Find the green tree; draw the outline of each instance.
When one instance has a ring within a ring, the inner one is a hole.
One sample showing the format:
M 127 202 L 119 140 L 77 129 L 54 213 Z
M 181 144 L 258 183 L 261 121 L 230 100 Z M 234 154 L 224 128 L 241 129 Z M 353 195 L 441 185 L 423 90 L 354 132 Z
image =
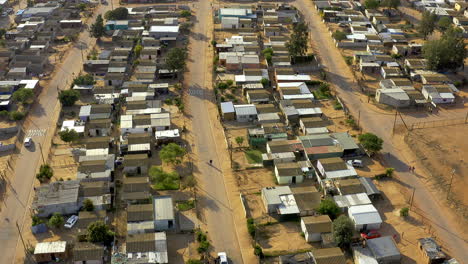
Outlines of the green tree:
M 12 112 L 7 112 L 8 116 L 8 118 L 12 121 L 17 121 L 21 120 L 25 117 L 25 113 L 18 111 L 10 111 Z
M 59 213 L 54 213 L 50 219 L 49 218 L 48 225 L 50 227 L 59 228 L 64 224 L 64 220 L 63 216 Z
M 79 134 L 73 129 L 71 129 L 71 130 L 67 128 L 66 130 L 58 132 L 59 135 L 62 141 L 67 142 L 74 142 L 78 140 L 79 138 Z
M 5 28 L 0 28 L 0 39 L 3 38 L 7 31 Z
M 103 243 L 107 245 L 111 243 L 115 234 L 109 228 L 104 222 L 100 221 L 98 221 L 91 223 L 87 228 L 87 233 L 86 237 L 89 242 L 96 243 Z
M 110 20 L 123 20 L 127 19 L 128 15 L 128 9 L 124 7 L 120 7 L 111 11 L 107 11 L 105 14 L 105 19 Z
M 34 98 L 34 93 L 32 89 L 21 88 L 19 89 L 13 93 L 12 98 L 14 101 L 19 102 L 22 104 L 30 104 L 33 102 Z
M 80 11 L 84 11 L 86 9 L 87 5 L 85 3 L 81 3 L 77 5 L 77 7 Z
M 390 177 L 388 178 L 392 177 L 395 169 L 393 168 L 387 168 L 386 167 L 385 172 L 386 177 Z
M 274 55 L 274 52 L 272 48 L 270 46 L 269 48 L 265 48 L 262 52 L 262 53 L 269 64 L 271 64 L 273 55 Z
M 191 190 L 197 185 L 197 181 L 195 177 L 194 177 L 192 173 L 191 175 L 185 176 L 182 183 L 184 189 L 187 188 Z
M 73 80 L 73 84 L 78 85 L 91 85 L 95 84 L 95 81 L 93 75 L 89 74 L 84 74 L 86 75 L 81 75 L 77 77 Z
M 333 200 L 329 199 L 324 199 L 326 200 L 322 200 L 318 208 L 317 207 L 317 212 L 323 215 L 328 215 L 331 219 L 335 219 L 341 212 L 341 210 L 338 206 Z
M 149 175 L 152 182 L 159 189 L 178 189 L 180 176 L 177 172 L 166 172 L 160 167 L 156 166 L 152 166 L 149 171 Z
M 400 216 L 403 217 L 407 217 L 409 214 L 409 208 L 405 207 L 404 207 L 400 209 Z
M 371 155 L 381 150 L 382 148 L 383 143 L 383 139 L 379 138 L 379 137 L 372 133 L 367 133 L 359 135 L 358 139 L 360 143 L 367 152 Z
M 343 32 L 338 30 L 336 31 L 332 34 L 332 36 L 335 40 L 340 41 L 345 40 L 347 35 Z
M 168 163 L 177 164 L 181 164 L 182 160 L 186 153 L 186 150 L 177 144 L 175 143 L 169 143 L 162 148 L 159 154 L 162 161 Z
M 423 49 L 423 55 L 427 61 L 428 69 L 438 71 L 455 70 L 464 65 L 464 59 L 467 57 L 466 46 L 464 39 L 459 30 L 452 27 L 453 28 L 449 28 L 441 38 L 437 40 L 428 41 L 424 44 Z
M 187 264 L 202 264 L 204 263 L 200 260 L 193 259 L 189 259 L 186 263 Z
M 269 85 L 270 82 L 269 79 L 265 78 L 262 78 L 260 82 L 263 86 L 264 87 L 270 86 Z
M 135 56 L 137 59 L 140 55 L 142 49 L 143 49 L 142 45 L 138 44 L 137 44 L 134 49 Z
M 365 8 L 368 9 L 377 9 L 379 7 L 380 3 L 379 1 L 375 0 L 366 0 L 364 3 Z
M 449 17 L 443 16 L 445 17 L 441 17 L 437 23 L 437 27 L 442 31 L 446 31 L 448 29 L 452 26 L 452 21 Z
M 102 15 L 99 14 L 96 19 L 95 24 L 94 22 L 91 26 L 91 35 L 96 38 L 99 38 L 103 36 L 105 31 L 104 24 L 103 20 Z
M 192 15 L 190 11 L 188 10 L 183 10 L 180 12 L 180 16 L 184 18 L 190 17 Z
M 335 243 L 340 247 L 345 247 L 349 246 L 352 240 L 353 235 L 354 231 L 354 225 L 352 221 L 346 216 L 345 215 L 341 215 L 341 216 L 334 220 L 332 224 L 332 233 Z
M 286 48 L 288 49 L 289 53 L 292 57 L 303 56 L 307 53 L 309 37 L 308 27 L 307 24 L 303 23 L 293 24 L 293 31 L 290 37 L 290 38 L 286 44 Z
M 235 138 L 235 140 L 239 147 L 241 147 L 241 145 L 242 145 L 244 141 L 244 137 L 240 136 L 239 136 Z
M 60 91 L 58 96 L 60 101 L 63 106 L 73 106 L 80 96 L 79 92 L 78 92 L 74 90 L 67 90 L 63 91 Z
M 93 202 L 89 199 L 85 199 L 83 202 L 83 210 L 86 211 L 92 211 L 94 210 L 94 206 Z
M 381 5 L 385 7 L 387 7 L 391 9 L 397 9 L 401 4 L 400 0 L 383 0 Z
M 39 171 L 36 175 L 36 177 L 41 183 L 52 178 L 54 173 L 50 165 L 46 164 L 42 164 L 44 165 L 41 165 Z
M 426 39 L 428 35 L 432 34 L 435 29 L 436 25 L 437 15 L 428 11 L 424 11 L 420 22 L 417 28 L 419 32 L 423 35 L 424 39 Z
M 186 63 L 187 56 L 187 52 L 185 49 L 179 48 L 174 48 L 170 49 L 166 57 L 166 68 L 171 71 L 180 71 L 184 70 Z

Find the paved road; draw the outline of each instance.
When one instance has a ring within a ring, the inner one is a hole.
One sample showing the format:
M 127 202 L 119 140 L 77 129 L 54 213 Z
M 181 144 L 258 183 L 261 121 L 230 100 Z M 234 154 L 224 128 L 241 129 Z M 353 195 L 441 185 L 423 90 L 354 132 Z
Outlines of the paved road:
M 306 22 L 308 22 L 310 27 L 314 50 L 319 55 L 321 62 L 327 69 L 329 80 L 336 85 L 336 89 L 338 93 L 352 113 L 356 118 L 360 114 L 360 121 L 364 130 L 372 132 L 383 138 L 385 142 L 383 152 L 389 152 L 390 156 L 386 161 L 390 167 L 394 167 L 398 173 L 399 177 L 407 184 L 414 187 L 416 191 L 414 203 L 428 215 L 431 220 L 439 226 L 436 230 L 439 238 L 445 242 L 445 246 L 451 249 L 455 257 L 461 260 L 468 260 L 467 243 L 458 236 L 466 236 L 466 234 L 460 234 L 456 225 L 456 220 L 447 214 L 447 210 L 427 188 L 427 186 L 418 178 L 412 174 L 408 173 L 408 162 L 394 145 L 392 141 L 392 130 L 394 115 L 375 111 L 361 100 L 357 92 L 358 88 L 352 74 L 332 40 L 325 25 L 321 21 L 321 19 L 313 6 L 311 1 L 305 0 L 297 0 L 293 3 L 301 10 L 311 10 L 311 12 L 304 12 Z M 428 115 L 424 113 L 416 113 L 403 115 L 405 120 L 410 123 L 420 121 L 424 117 L 423 121 L 447 118 L 463 118 L 467 111 L 441 111 L 436 115 Z
M 210 100 L 213 93 L 209 87 L 211 75 L 209 69 L 211 62 L 209 54 L 212 51 L 208 48 L 211 31 L 210 23 L 211 15 L 210 1 L 198 1 L 196 13 L 197 21 L 194 26 L 190 38 L 188 71 L 185 76 L 185 82 L 189 89 L 188 104 L 188 111 L 192 118 L 192 131 L 188 131 L 194 139 L 196 159 L 195 164 L 195 174 L 199 182 L 199 204 L 201 208 L 202 222 L 206 225 L 213 247 L 213 252 L 225 251 L 234 263 L 243 263 L 242 256 L 235 227 L 228 191 L 222 169 L 228 160 L 228 154 L 224 142 L 220 141 L 219 132 L 223 130 L 213 113 L 213 104 Z M 213 160 L 213 165 L 209 165 L 209 160 Z
M 36 131 L 33 136 L 34 146 L 28 149 L 22 148 L 15 165 L 15 171 L 10 179 L 7 196 L 2 205 L 2 209 L 0 213 L 0 254 L 3 260 L 2 263 L 16 263 L 15 254 L 17 246 L 22 249 L 15 222 L 22 228 L 26 214 L 30 212 L 30 199 L 33 189 L 35 178 L 36 168 L 42 163 L 40 151 L 40 145 L 43 145 L 42 150 L 46 157 L 51 143 L 51 133 L 48 128 L 55 127 L 57 115 L 60 111 L 60 106 L 57 99 L 58 89 L 67 89 L 72 80 L 80 71 L 82 67 L 80 46 L 74 46 L 63 59 L 61 64 L 57 66 L 56 72 L 40 94 L 39 99 L 33 106 L 24 127 L 25 131 L 33 130 Z M 79 41 L 84 49 L 88 46 L 93 46 L 96 40 L 92 38 L 91 39 L 88 32 L 82 32 L 79 37 Z M 105 6 L 99 6 L 97 12 L 104 12 L 111 7 Z

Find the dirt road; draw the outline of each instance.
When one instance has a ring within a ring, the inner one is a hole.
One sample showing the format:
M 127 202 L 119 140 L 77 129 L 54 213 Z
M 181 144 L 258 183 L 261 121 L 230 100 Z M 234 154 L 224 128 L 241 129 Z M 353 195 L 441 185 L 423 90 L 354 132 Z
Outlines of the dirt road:
M 406 159 L 402 153 L 403 149 L 396 147 L 392 137 L 394 114 L 374 110 L 358 92 L 358 88 L 352 74 L 330 36 L 328 30 L 321 20 L 311 1 L 303 0 L 292 2 L 301 10 L 311 10 L 311 12 L 304 12 L 305 20 L 309 25 L 311 33 L 312 45 L 322 64 L 326 67 L 329 80 L 334 84 L 339 95 L 355 118 L 360 116 L 360 123 L 366 131 L 374 132 L 385 140 L 383 152 L 387 153 L 386 162 L 389 167 L 395 168 L 400 179 L 408 185 L 416 189 L 414 200 L 415 204 L 420 208 L 435 225 L 436 235 L 444 242 L 444 246 L 450 249 L 454 256 L 460 260 L 468 259 L 467 244 L 467 234 L 460 234 L 457 224 L 461 220 L 456 217 L 434 196 L 420 179 L 413 174 L 408 173 L 408 167 L 412 161 Z M 461 118 L 467 113 L 463 109 L 457 110 L 441 111 L 436 114 L 429 114 L 420 112 L 402 115 L 407 123 L 418 122 L 424 117 L 424 121 L 448 118 Z
M 30 206 L 35 178 L 36 168 L 42 163 L 41 150 L 46 159 L 50 147 L 53 130 L 52 128 L 56 126 L 56 122 L 60 111 L 60 105 L 57 98 L 59 89 L 67 89 L 75 76 L 77 76 L 82 68 L 80 44 L 77 44 L 71 48 L 61 62 L 56 68 L 55 72 L 41 93 L 37 101 L 32 107 L 24 126 L 26 133 L 34 133 L 33 139 L 34 145 L 29 148 L 22 148 L 15 165 L 15 169 L 7 187 L 8 191 L 0 213 L 0 254 L 5 262 L 1 263 L 15 263 L 15 253 L 17 247 L 23 249 L 20 239 L 16 223 L 22 228 L 25 217 L 31 210 Z M 80 43 L 83 50 L 94 45 L 96 40 L 89 36 L 89 34 L 86 30 L 79 35 L 78 43 Z M 96 10 L 95 14 L 103 12 L 111 8 L 108 6 L 99 6 Z

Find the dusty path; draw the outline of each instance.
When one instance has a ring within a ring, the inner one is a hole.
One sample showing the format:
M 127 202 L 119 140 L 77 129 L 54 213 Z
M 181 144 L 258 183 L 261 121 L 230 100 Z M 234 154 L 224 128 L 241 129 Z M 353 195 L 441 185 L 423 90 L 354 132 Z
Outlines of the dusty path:
M 458 260 L 468 260 L 467 242 L 467 234 L 460 233 L 458 225 L 460 219 L 452 214 L 429 190 L 427 186 L 415 175 L 408 173 L 408 167 L 412 161 L 407 159 L 403 152 L 408 150 L 397 145 L 392 136 L 394 114 L 376 111 L 369 107 L 365 99 L 360 96 L 357 85 L 349 68 L 345 63 L 339 51 L 334 44 L 325 25 L 321 22 L 321 18 L 313 6 L 312 2 L 307 0 L 298 0 L 292 3 L 297 6 L 299 10 L 312 10 L 304 13 L 305 19 L 309 24 L 311 32 L 312 45 L 322 64 L 326 67 L 329 80 L 336 86 L 336 90 L 354 117 L 360 116 L 360 122 L 365 131 L 373 132 L 385 140 L 383 152 L 390 153 L 385 157 L 387 165 L 396 169 L 399 178 L 407 185 L 416 189 L 414 201 L 418 207 L 434 224 L 437 235 Z M 403 116 L 406 122 L 411 123 L 420 120 L 423 116 L 425 121 L 436 119 L 463 117 L 467 112 L 461 111 L 442 111 L 435 115 L 428 115 L 424 113 L 413 113 Z

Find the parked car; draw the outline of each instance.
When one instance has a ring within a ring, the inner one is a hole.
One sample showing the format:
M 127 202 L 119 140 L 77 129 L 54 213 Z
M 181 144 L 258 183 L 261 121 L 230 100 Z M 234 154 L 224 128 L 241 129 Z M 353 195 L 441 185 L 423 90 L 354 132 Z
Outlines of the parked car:
M 65 228 L 72 228 L 76 223 L 78 219 L 78 216 L 76 215 L 72 215 L 67 221 L 64 225 Z
M 226 252 L 219 252 L 218 255 L 218 260 L 217 258 L 218 262 L 216 263 L 223 264 L 228 264 L 228 260 Z
M 32 141 L 33 142 L 31 137 L 26 137 L 24 140 L 24 146 L 26 147 L 30 147 L 32 145 Z
M 346 162 L 350 165 L 354 167 L 358 167 L 360 168 L 364 167 L 363 164 L 362 160 L 349 160 Z
M 381 237 L 381 235 L 378 231 L 374 230 L 370 230 L 372 231 L 369 231 L 361 233 L 361 237 L 365 239 L 370 239 L 377 238 Z

